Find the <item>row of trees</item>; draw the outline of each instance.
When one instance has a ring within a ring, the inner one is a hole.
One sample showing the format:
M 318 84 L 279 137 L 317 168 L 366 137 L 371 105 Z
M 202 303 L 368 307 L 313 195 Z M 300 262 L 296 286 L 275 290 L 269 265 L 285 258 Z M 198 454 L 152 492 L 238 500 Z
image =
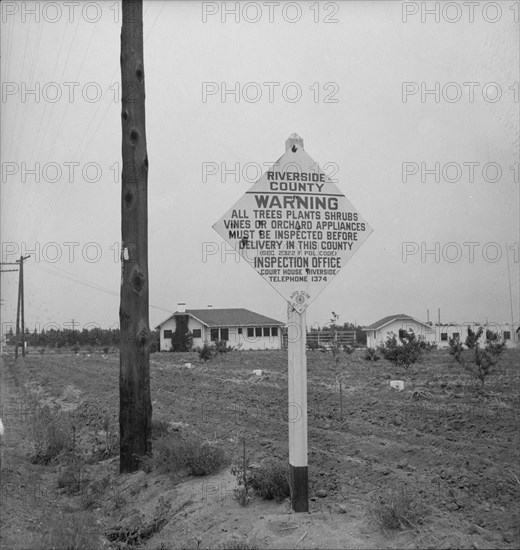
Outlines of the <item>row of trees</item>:
M 28 346 L 43 348 L 58 348 L 78 346 L 83 347 L 115 347 L 119 346 L 120 338 L 120 332 L 119 328 L 115 328 L 103 329 L 99 327 L 94 327 L 90 329 L 83 328 L 82 330 L 62 329 L 51 328 L 47 330 L 43 329 L 39 332 L 35 329 L 31 332 L 27 327 L 25 333 L 25 340 Z M 9 345 L 15 345 L 15 333 L 11 326 L 6 334 L 6 343 Z M 153 343 L 158 342 L 158 334 L 156 330 L 153 334 Z

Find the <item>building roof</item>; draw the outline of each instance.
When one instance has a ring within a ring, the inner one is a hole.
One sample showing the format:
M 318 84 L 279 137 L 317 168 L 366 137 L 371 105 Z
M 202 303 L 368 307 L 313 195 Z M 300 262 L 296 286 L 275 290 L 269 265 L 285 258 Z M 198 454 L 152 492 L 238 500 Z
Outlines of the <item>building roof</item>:
M 387 316 L 364 328 L 363 330 L 377 330 L 387 325 L 396 320 L 410 321 L 427 327 L 432 328 L 429 324 L 420 321 L 406 314 L 402 313 Z
M 286 324 L 284 323 L 243 308 L 236 308 L 224 309 L 209 308 L 205 309 L 187 309 L 184 313 L 178 311 L 171 315 L 155 328 L 158 328 L 174 316 L 181 315 L 190 315 L 198 320 L 203 324 L 209 327 L 236 326 L 282 326 Z

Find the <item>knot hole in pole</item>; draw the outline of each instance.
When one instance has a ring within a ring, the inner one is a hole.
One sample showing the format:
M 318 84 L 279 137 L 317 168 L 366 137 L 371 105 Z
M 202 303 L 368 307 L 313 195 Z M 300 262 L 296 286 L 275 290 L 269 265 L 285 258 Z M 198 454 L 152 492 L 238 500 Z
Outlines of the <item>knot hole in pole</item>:
M 136 129 L 132 129 L 129 136 L 132 144 L 135 147 L 139 141 L 140 136 L 138 131 Z

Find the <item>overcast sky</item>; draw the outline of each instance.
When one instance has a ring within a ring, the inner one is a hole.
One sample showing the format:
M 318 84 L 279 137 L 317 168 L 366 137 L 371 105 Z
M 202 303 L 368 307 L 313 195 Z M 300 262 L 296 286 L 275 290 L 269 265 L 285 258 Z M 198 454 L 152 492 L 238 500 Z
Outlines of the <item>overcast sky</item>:
M 249 2 L 234 15 L 235 2 L 156 1 L 144 2 L 146 115 L 149 168 L 149 237 L 150 325 L 156 326 L 184 300 L 189 308 L 242 307 L 285 321 L 287 307 L 278 293 L 244 261 L 236 262 L 233 254 L 221 255 L 225 245 L 212 226 L 253 184 L 265 169 L 285 152 L 285 141 L 293 131 L 303 137 L 306 152 L 321 166 L 372 227 L 374 232 L 308 309 L 306 322 L 325 324 L 334 310 L 342 321 L 369 324 L 386 315 L 403 312 L 425 321 L 427 308 L 433 321 L 440 307 L 443 321 L 510 321 L 510 280 L 515 323 L 519 318 L 519 31 L 517 2 L 485 3 L 473 7 L 452 1 L 448 10 L 440 2 Z M 71 321 L 113 326 L 118 322 L 119 286 L 121 131 L 119 94 L 120 7 L 117 1 L 76 5 L 42 2 L 1 2 L 2 159 L 1 216 L 2 262 L 12 262 L 23 253 L 32 254 L 25 267 L 26 319 L 29 328 Z M 16 315 L 17 273 L 2 274 L 3 322 L 14 321 Z M 438 5 L 438 15 L 426 11 Z

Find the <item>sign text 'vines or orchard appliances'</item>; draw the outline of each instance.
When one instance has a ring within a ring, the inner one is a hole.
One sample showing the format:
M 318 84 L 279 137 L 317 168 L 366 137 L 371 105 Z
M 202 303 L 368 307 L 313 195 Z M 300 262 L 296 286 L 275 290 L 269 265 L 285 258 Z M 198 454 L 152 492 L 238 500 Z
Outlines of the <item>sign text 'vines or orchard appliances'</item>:
M 213 227 L 228 242 L 298 311 L 302 312 L 337 274 L 371 233 L 372 229 L 338 188 L 301 147 L 293 146 L 277 161 Z

